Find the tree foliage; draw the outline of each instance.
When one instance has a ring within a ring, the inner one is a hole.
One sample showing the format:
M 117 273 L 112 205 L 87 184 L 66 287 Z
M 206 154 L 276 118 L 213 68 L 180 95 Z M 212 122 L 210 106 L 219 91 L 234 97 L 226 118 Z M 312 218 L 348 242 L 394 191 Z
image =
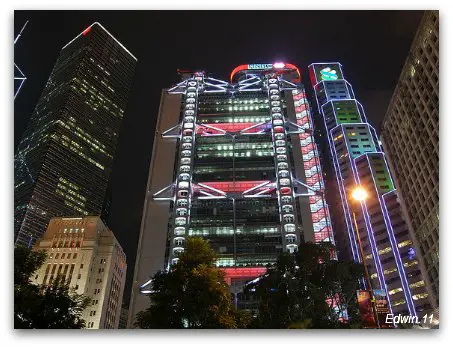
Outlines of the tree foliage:
M 359 281 L 363 274 L 362 266 L 351 262 L 343 262 L 331 259 L 331 252 L 332 246 L 328 243 L 315 244 L 311 243 L 303 243 L 299 245 L 299 250 L 296 254 L 282 253 L 274 266 L 269 266 L 267 271 L 257 282 L 249 284 L 246 289 L 246 293 L 254 293 L 259 301 L 259 308 L 257 316 L 252 323 L 253 328 L 356 328 L 361 326 L 359 321 L 356 291 L 359 287 Z M 349 320 L 345 322 L 341 319 L 341 313 L 347 310 Z
M 77 293 L 69 288 L 67 283 L 60 278 L 56 278 L 50 286 L 45 286 L 41 287 L 30 282 L 30 278 L 43 264 L 46 258 L 46 253 L 42 251 L 32 251 L 26 247 L 16 246 L 14 250 L 14 327 L 18 329 L 80 329 L 85 327 L 85 322 L 81 317 L 83 311 L 87 306 L 90 299 Z
M 176 265 L 172 265 L 169 271 L 161 271 L 155 274 L 152 283 L 152 294 L 150 294 L 150 307 L 146 310 L 138 313 L 136 319 L 136 326 L 140 328 L 245 328 L 250 320 L 249 314 L 235 309 L 228 286 L 224 279 L 224 272 L 214 266 L 216 255 L 207 242 L 201 238 L 195 237 L 186 239 L 186 248 Z

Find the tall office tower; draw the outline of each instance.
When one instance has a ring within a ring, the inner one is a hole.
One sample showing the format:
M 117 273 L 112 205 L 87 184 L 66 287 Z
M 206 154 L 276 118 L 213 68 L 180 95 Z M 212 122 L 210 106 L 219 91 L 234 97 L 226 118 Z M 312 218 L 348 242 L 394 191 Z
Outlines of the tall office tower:
M 63 47 L 47 83 L 34 111 L 15 156 L 15 232 L 14 239 L 16 244 L 32 245 L 44 232 L 51 217 L 67 215 L 100 215 L 107 185 L 110 175 L 125 107 L 130 89 L 137 59 L 104 28 L 98 23 L 94 23 Z
M 149 306 L 149 300 L 144 294 L 149 292 L 150 278 L 158 271 L 177 261 L 184 247 L 186 237 L 195 235 L 207 238 L 218 256 L 217 265 L 223 269 L 238 307 L 247 308 L 247 302 L 241 294 L 245 281 L 256 278 L 265 272 L 267 264 L 274 262 L 281 251 L 294 252 L 301 240 L 316 242 L 325 241 L 334 243 L 328 210 L 323 194 L 323 182 L 317 149 L 313 138 L 310 112 L 298 69 L 290 63 L 240 65 L 231 73 L 231 82 L 220 81 L 201 72 L 183 74 L 183 81 L 162 93 L 139 241 L 130 308 L 129 327 L 137 313 Z
M 116 239 L 112 231 L 107 228 L 99 217 L 95 216 L 73 218 L 55 217 L 50 220 L 47 230 L 38 243 L 34 246 L 34 250 L 46 250 L 47 258 L 42 266 L 32 277 L 32 283 L 40 285 L 50 285 L 54 279 L 63 277 L 71 288 L 79 294 L 85 294 L 91 298 L 91 302 L 84 311 L 82 317 L 86 323 L 86 328 L 95 329 L 116 329 L 119 325 L 127 265 L 126 258 L 121 246 Z
M 407 217 L 408 225 L 416 248 L 427 269 L 432 287 L 438 303 L 439 289 L 439 98 L 439 11 L 426 11 L 420 25 L 382 124 L 381 140 L 388 157 L 389 166 L 395 179 L 395 184 L 400 195 L 402 208 Z
M 418 314 L 433 307 L 433 298 L 426 284 L 426 275 L 423 264 L 419 262 L 400 207 L 397 195 L 387 164 L 385 156 L 381 148 L 374 128 L 368 123 L 362 106 L 355 98 L 352 87 L 344 78 L 341 63 L 316 63 L 309 66 L 311 81 L 314 89 L 320 115 L 324 122 L 333 166 L 338 185 L 338 205 L 344 214 L 344 230 L 334 230 L 338 234 L 344 232 L 349 240 L 349 248 L 352 259 L 361 263 L 360 248 L 357 237 L 357 228 L 360 237 L 373 289 L 386 289 L 387 298 L 393 313 Z M 354 201 L 352 193 L 357 186 L 366 190 L 368 198 L 362 202 Z

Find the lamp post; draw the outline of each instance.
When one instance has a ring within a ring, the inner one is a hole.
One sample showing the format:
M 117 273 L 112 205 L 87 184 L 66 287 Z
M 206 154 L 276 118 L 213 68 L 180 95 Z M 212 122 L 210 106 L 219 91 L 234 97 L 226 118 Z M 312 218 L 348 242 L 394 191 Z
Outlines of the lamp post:
M 364 268 L 364 272 L 365 276 L 366 284 L 370 293 L 374 318 L 378 329 L 380 328 L 380 326 L 376 306 L 376 301 L 374 297 L 373 291 L 370 278 L 366 264 L 366 260 L 363 249 L 358 227 L 355 213 L 356 212 L 352 211 L 353 219 L 357 238 L 361 257 Z M 353 200 L 361 203 L 367 199 L 368 195 L 365 189 L 359 186 L 353 190 L 351 195 Z

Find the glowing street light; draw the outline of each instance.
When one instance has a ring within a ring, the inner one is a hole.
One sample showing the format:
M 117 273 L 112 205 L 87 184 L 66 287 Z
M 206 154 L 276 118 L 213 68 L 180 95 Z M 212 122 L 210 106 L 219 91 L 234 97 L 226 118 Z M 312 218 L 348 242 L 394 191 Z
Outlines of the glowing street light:
M 353 199 L 360 202 L 366 200 L 368 196 L 368 194 L 366 190 L 363 187 L 359 186 L 352 191 L 352 195 L 351 193 Z

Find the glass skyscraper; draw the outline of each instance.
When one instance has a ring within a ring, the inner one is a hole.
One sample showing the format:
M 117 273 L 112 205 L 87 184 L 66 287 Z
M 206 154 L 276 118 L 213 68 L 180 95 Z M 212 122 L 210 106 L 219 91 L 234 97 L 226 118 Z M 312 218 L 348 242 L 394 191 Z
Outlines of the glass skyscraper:
M 105 202 L 105 194 L 110 175 L 124 112 L 131 86 L 137 59 L 99 23 L 94 23 L 63 47 L 35 109 L 15 155 L 15 225 L 14 238 L 15 244 L 31 245 L 45 232 L 50 218 L 57 216 L 73 216 L 100 215 Z
M 329 145 L 330 159 L 338 186 L 336 210 L 342 214 L 343 224 L 335 229 L 336 234 L 347 240 L 350 258 L 357 262 L 361 262 L 360 245 L 357 238 L 357 227 L 373 289 L 385 289 L 392 313 L 418 315 L 422 312 L 427 312 L 434 307 L 434 298 L 427 284 L 426 272 L 413 245 L 399 202 L 394 184 L 383 152 L 375 130 L 367 121 L 362 105 L 356 100 L 353 89 L 344 76 L 341 63 L 316 63 L 309 66 L 310 77 L 314 90 L 320 118 L 324 124 L 324 133 Z M 351 194 L 356 187 L 361 187 L 367 192 L 368 198 L 363 202 L 354 201 Z
M 314 242 L 334 242 L 328 207 L 324 198 L 324 186 L 317 147 L 314 140 L 312 119 L 304 88 L 301 84 L 299 70 L 290 63 L 240 65 L 232 71 L 230 82 L 217 80 L 203 72 L 182 73 L 182 81 L 172 88 L 163 91 L 157 125 L 136 261 L 129 321 L 130 325 L 138 312 L 147 308 L 150 300 L 144 295 L 149 292 L 150 279 L 156 271 L 164 269 L 178 260 L 188 236 L 200 236 L 209 240 L 218 257 L 217 266 L 223 269 L 238 307 L 249 308 L 250 301 L 241 295 L 244 283 L 265 273 L 267 264 L 274 263 L 281 252 L 294 252 L 302 240 Z

